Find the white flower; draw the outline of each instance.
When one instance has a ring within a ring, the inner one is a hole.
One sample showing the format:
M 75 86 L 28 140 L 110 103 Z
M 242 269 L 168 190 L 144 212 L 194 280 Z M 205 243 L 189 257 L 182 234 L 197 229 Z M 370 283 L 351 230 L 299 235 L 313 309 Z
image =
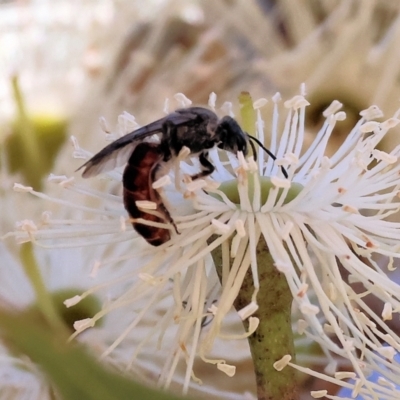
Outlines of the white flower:
M 256 247 L 259 240 L 265 241 L 277 269 L 285 275 L 297 309 L 299 332 L 319 344 L 327 359 L 325 373 L 305 368 L 299 356 L 296 364 L 285 356 L 275 368 L 294 368 L 342 386 L 353 388 L 355 394 L 388 399 L 398 396 L 396 389 L 388 384 L 367 382 L 370 371 L 375 370 L 389 382 L 399 383 L 400 367 L 392 358 L 400 348 L 400 338 L 383 322 L 399 309 L 400 286 L 388 278 L 390 266 L 382 268 L 374 260 L 374 255 L 384 255 L 392 259 L 399 256 L 400 224 L 386 220 L 399 209 L 397 199 L 400 185 L 399 147 L 389 154 L 376 150 L 377 145 L 391 128 L 398 124 L 397 115 L 380 123 L 373 121 L 382 115 L 377 107 L 368 108 L 331 159 L 324 155 L 328 140 L 337 121 L 345 117 L 336 101 L 324 113 L 326 120 L 310 148 L 303 149 L 305 112 L 308 102 L 302 94 L 284 103 L 286 118 L 283 131 L 277 132 L 281 97 L 273 96 L 273 118 L 269 125 L 273 136 L 269 148 L 278 158 L 275 162 L 259 150 L 257 159 L 228 155 L 229 163 L 221 161 L 216 150 L 211 155 L 216 170 L 211 179 L 180 184 L 180 193 L 173 184 L 165 188 L 171 213 L 181 233 L 157 248 L 149 246 L 131 230 L 119 195 L 98 191 L 71 178 L 52 178 L 74 194 L 73 201 L 55 198 L 27 189 L 32 194 L 58 202 L 79 212 L 77 218 L 65 220 L 48 218 L 43 228 L 25 222 L 15 235 L 19 241 L 31 240 L 40 245 L 109 247 L 95 265 L 91 275 L 113 270 L 115 277 L 71 300 L 67 305 L 72 305 L 91 293 L 103 294 L 107 300 L 102 310 L 92 318 L 75 324 L 76 335 L 90 328 L 106 315 L 112 321 L 114 340 L 102 353 L 102 358 L 109 357 L 129 369 L 151 370 L 146 356 L 154 357 L 155 348 L 161 348 L 164 359 L 157 384 L 169 387 L 181 359 L 185 361 L 182 383 L 184 392 L 188 390 L 191 380 L 197 380 L 193 366 L 198 356 L 229 376 L 234 376 L 235 366 L 230 364 L 229 357 L 212 357 L 210 352 L 218 339 L 244 339 L 256 330 L 259 320 L 251 316 L 257 309 L 257 294 L 259 286 Z M 249 268 L 253 272 L 254 290 L 252 301 L 238 313 L 249 322 L 248 332 L 227 331 L 224 323 L 240 290 L 244 275 Z M 222 285 L 218 281 L 213 267 L 212 252 L 220 246 L 222 250 Z M 382 315 L 377 315 L 368 306 L 362 296 L 370 292 L 382 301 Z M 181 162 L 178 174 L 191 174 L 199 169 L 195 158 L 192 163 Z M 257 137 L 263 141 L 265 124 L 257 107 Z M 336 365 L 344 360 L 350 365 L 348 374 L 336 372 Z M 81 205 L 76 198 L 77 193 L 91 198 L 93 204 Z M 357 293 L 352 286 L 352 282 L 362 282 L 366 293 Z M 121 180 L 121 171 L 111 171 L 108 178 Z M 237 199 L 227 187 L 234 179 Z M 75 143 L 77 156 L 88 157 Z M 182 203 L 189 206 L 185 215 L 180 212 Z M 347 283 L 343 277 L 342 268 L 350 275 Z M 322 391 L 312 395 L 323 396 Z M 218 189 L 214 182 L 222 183 Z

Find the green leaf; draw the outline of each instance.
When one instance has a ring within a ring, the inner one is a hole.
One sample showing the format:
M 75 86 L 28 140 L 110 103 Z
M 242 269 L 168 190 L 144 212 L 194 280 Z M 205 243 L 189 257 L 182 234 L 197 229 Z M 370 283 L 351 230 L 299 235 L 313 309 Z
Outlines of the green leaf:
M 175 400 L 183 398 L 177 396 L 145 387 L 103 367 L 80 345 L 67 343 L 68 334 L 66 329 L 58 328 L 53 325 L 46 324 L 42 315 L 37 311 L 31 310 L 23 312 L 13 313 L 0 309 L 0 333 L 11 350 L 25 354 L 38 364 L 64 400 L 110 400 L 128 399 L 153 400 Z

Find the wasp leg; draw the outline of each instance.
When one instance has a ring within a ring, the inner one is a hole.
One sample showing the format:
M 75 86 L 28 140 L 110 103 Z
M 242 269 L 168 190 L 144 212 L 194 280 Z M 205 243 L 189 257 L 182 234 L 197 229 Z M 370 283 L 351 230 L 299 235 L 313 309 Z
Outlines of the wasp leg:
M 168 222 L 173 226 L 176 233 L 179 234 L 180 234 L 175 223 L 168 210 L 162 202 L 160 205 L 159 203 L 159 208 L 165 216 Z
M 158 210 L 162 213 L 167 221 L 171 224 L 172 224 L 177 234 L 180 234 L 175 223 L 168 210 L 164 203 L 161 201 L 158 202 L 157 203 L 156 201 Z M 157 172 L 160 170 L 161 166 L 160 164 L 155 164 L 152 169 L 150 175 L 149 185 L 150 185 L 157 180 Z M 160 193 L 157 191 L 158 195 L 161 197 Z M 153 189 L 156 190 L 158 189 Z
M 205 177 L 210 175 L 214 172 L 215 168 L 208 158 L 208 152 L 201 152 L 199 156 L 199 163 L 200 161 L 202 171 L 199 173 L 191 176 L 191 179 L 194 180 Z

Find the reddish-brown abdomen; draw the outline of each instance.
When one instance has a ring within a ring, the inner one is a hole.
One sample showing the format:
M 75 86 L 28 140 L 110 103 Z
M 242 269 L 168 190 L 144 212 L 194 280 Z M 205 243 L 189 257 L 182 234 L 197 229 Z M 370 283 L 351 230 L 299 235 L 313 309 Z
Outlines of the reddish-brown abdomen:
M 137 145 L 130 158 L 123 174 L 123 195 L 125 208 L 132 219 L 141 218 L 148 221 L 163 223 L 168 222 L 168 217 L 161 218 L 141 210 L 137 207 L 136 202 L 144 200 L 151 201 L 157 204 L 157 211 L 164 216 L 166 210 L 160 195 L 152 186 L 152 174 L 153 168 L 156 168 L 162 157 L 157 144 L 144 142 Z M 157 247 L 170 239 L 170 231 L 167 229 L 146 225 L 141 223 L 133 222 L 132 224 L 135 230 L 150 244 Z

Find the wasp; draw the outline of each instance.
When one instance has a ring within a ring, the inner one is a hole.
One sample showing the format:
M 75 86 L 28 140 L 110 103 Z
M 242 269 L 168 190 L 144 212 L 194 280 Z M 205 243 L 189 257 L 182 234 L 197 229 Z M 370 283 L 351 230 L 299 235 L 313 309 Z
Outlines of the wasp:
M 183 109 L 179 109 L 114 141 L 100 151 L 78 169 L 84 169 L 82 175 L 85 179 L 114 169 L 127 163 L 123 176 L 124 198 L 124 205 L 129 214 L 133 218 L 141 217 L 150 221 L 163 222 L 170 222 L 176 228 L 170 215 L 162 200 L 160 194 L 151 186 L 158 177 L 161 167 L 176 160 L 183 147 L 189 148 L 190 156 L 198 157 L 201 171 L 190 178 L 194 180 L 208 176 L 216 169 L 209 159 L 209 151 L 215 147 L 236 154 L 240 151 L 247 156 L 250 143 L 255 158 L 256 154 L 253 141 L 262 147 L 275 161 L 276 157 L 255 138 L 244 132 L 234 118 L 226 116 L 220 119 L 213 111 L 202 107 L 191 107 Z M 133 225 L 136 231 L 146 239 L 150 244 L 157 246 L 170 240 L 169 230 L 145 225 L 134 222 Z M 139 210 L 136 204 L 136 200 L 148 200 L 156 202 L 160 217 Z M 148 141 L 155 134 L 159 136 L 159 144 Z

